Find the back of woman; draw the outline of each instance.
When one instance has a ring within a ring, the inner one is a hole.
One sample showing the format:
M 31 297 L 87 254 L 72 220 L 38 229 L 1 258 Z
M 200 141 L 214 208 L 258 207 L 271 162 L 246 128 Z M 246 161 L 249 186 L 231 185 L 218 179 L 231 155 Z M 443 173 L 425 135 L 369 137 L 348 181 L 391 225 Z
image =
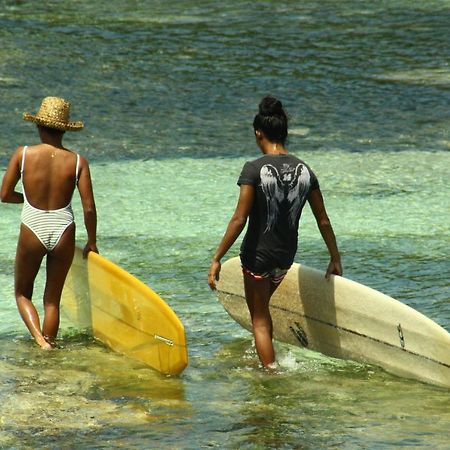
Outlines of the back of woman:
M 31 205 L 38 209 L 45 210 L 54 210 L 66 207 L 71 201 L 78 177 L 79 167 L 77 155 L 69 150 L 61 149 L 45 144 L 41 144 L 27 147 L 23 150 L 21 167 L 23 188 L 26 194 L 27 199 Z
M 330 254 L 330 261 L 326 273 L 327 278 L 332 274 L 342 275 L 342 269 L 338 247 L 325 207 L 317 178 L 304 162 L 289 153 L 285 145 L 288 134 L 288 118 L 280 101 L 268 95 L 259 103 L 259 110 L 254 119 L 253 124 L 256 142 L 263 155 L 245 164 L 238 181 L 240 188 L 238 203 L 222 239 L 212 259 L 208 276 L 208 284 L 215 290 L 221 267 L 221 259 L 231 247 L 250 219 L 246 234 L 242 243 L 240 253 L 246 301 L 251 318 L 256 350 L 263 366 L 270 368 L 275 360 L 275 353 L 272 341 L 273 335 L 273 326 L 269 306 L 270 300 L 293 262 L 297 248 L 298 226 L 304 203 L 308 201 L 317 222 L 318 227 Z

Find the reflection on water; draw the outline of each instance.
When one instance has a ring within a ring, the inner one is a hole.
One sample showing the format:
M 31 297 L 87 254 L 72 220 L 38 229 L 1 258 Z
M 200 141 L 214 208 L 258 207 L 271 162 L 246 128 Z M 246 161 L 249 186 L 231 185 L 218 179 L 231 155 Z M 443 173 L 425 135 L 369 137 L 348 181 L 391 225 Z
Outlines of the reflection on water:
M 171 424 L 190 415 L 191 408 L 185 398 L 184 387 L 180 379 L 162 377 L 156 372 L 127 358 L 118 355 L 94 342 L 87 336 L 70 333 L 60 340 L 58 350 L 43 353 L 28 338 L 2 339 L 2 356 L 0 364 L 0 395 L 3 400 L 1 416 L 2 431 L 0 441 L 2 449 L 19 438 L 30 447 L 37 437 L 42 442 L 50 442 L 62 436 L 76 442 L 79 436 L 108 432 L 116 428 L 150 427 L 152 422 Z
M 169 3 L 148 1 L 137 4 L 122 0 L 88 2 L 84 0 L 55 8 L 52 2 L 2 2 L 0 36 L 2 40 L 0 86 L 6 90 L 5 100 L 0 106 L 0 123 L 8 123 L 8 132 L 0 135 L 0 159 L 4 161 L 19 137 L 32 139 L 35 135 L 31 127 L 20 122 L 21 112 L 37 106 L 42 95 L 54 91 L 73 100 L 74 113 L 85 121 L 86 129 L 75 137 L 67 136 L 68 143 L 76 142 L 91 159 L 97 160 L 148 157 L 208 156 L 245 154 L 253 143 L 250 121 L 243 120 L 253 116 L 258 98 L 270 92 L 284 99 L 294 129 L 308 128 L 306 143 L 309 149 L 341 149 L 354 151 L 423 149 L 448 150 L 447 118 L 449 73 L 448 60 L 448 0 L 410 2 L 402 0 L 369 4 L 356 1 L 283 1 L 199 2 L 174 0 Z
M 314 353 L 277 344 L 280 364 L 276 374 L 267 374 L 254 368 L 255 353 L 250 341 L 239 339 L 223 346 L 218 354 L 217 371 L 223 370 L 224 376 L 212 371 L 209 375 L 204 374 L 203 383 L 214 382 L 214 392 L 203 393 L 199 399 L 207 412 L 220 411 L 221 423 L 213 432 L 209 444 L 219 448 L 224 445 L 228 448 L 390 448 L 395 445 L 422 444 L 424 432 L 437 448 L 444 448 L 448 441 L 448 430 L 441 427 L 450 420 L 447 394 L 445 390 L 391 376 L 374 367 L 331 359 Z M 242 353 L 253 354 L 250 362 L 242 358 Z M 423 420 L 423 410 L 428 410 L 427 419 Z

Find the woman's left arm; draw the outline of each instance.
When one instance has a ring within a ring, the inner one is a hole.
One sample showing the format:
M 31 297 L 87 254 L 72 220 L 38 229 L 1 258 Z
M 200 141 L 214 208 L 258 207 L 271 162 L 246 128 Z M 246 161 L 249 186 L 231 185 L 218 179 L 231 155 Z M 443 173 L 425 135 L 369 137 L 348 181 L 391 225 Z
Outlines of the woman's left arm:
M 322 195 L 320 189 L 313 189 L 309 195 L 308 200 L 317 223 L 317 225 L 330 254 L 330 261 L 326 273 L 326 278 L 329 279 L 331 274 L 340 275 L 343 273 L 340 256 L 334 232 L 326 211 Z
M 20 171 L 20 164 L 22 151 L 22 147 L 19 147 L 12 156 L 5 173 L 3 178 L 0 195 L 1 202 L 8 203 L 24 203 L 23 194 L 14 190 L 21 176 Z

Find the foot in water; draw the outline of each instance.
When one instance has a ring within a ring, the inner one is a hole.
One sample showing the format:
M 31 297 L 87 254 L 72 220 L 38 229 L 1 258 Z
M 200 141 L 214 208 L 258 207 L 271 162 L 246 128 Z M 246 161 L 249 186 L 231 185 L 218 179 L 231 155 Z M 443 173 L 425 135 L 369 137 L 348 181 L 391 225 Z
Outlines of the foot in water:
M 36 343 L 44 350 L 50 350 L 54 348 L 54 346 L 47 337 L 43 336 L 42 338 L 36 338 Z

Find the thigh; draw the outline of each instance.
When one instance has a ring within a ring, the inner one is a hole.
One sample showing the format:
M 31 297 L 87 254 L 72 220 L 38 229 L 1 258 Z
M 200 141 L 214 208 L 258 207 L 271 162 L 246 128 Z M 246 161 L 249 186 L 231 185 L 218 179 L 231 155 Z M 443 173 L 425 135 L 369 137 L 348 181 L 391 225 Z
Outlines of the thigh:
M 46 253 L 46 251 L 42 244 L 30 229 L 22 224 L 20 230 L 16 253 L 15 266 L 15 287 L 16 295 L 19 294 L 27 296 L 26 297 L 31 299 L 35 279 L 40 267 L 42 260 Z
M 47 272 L 45 292 L 46 299 L 50 298 L 59 300 L 65 281 L 68 272 L 73 260 L 75 248 L 75 225 L 71 224 L 65 231 L 56 247 L 47 255 Z
M 255 317 L 267 315 L 269 311 L 269 303 L 271 295 L 271 283 L 269 278 L 256 278 L 248 273 L 244 273 L 244 284 L 246 300 L 252 319 Z

